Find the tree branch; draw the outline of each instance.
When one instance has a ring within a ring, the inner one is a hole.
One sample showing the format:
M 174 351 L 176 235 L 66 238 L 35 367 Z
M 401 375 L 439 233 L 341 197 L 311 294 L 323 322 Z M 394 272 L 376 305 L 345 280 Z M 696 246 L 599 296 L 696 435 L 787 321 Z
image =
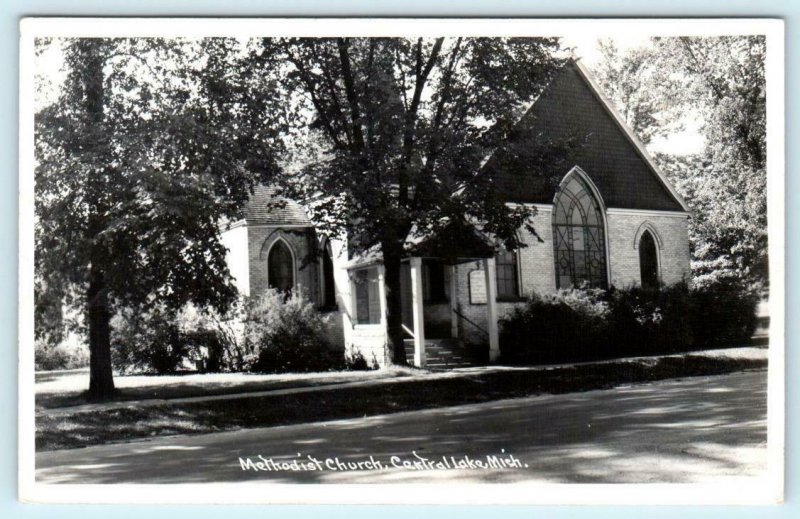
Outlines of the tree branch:
M 405 117 L 403 137 L 403 160 L 400 168 L 399 183 L 399 192 L 401 205 L 407 204 L 408 196 L 407 174 L 412 155 L 417 114 L 423 91 L 430 73 L 438 58 L 444 38 L 439 37 L 435 41 L 431 53 L 423 69 L 422 64 L 422 38 L 419 38 L 417 43 L 416 78 L 414 92 L 411 103 Z
M 338 38 L 337 43 L 347 99 L 350 106 L 353 140 L 357 149 L 363 150 L 364 146 L 364 138 L 361 126 L 361 116 L 351 67 L 347 39 L 343 38 Z
M 283 47 L 289 60 L 296 68 L 308 92 L 312 102 L 327 132 L 335 147 L 343 150 L 349 148 L 340 139 L 330 119 L 327 115 L 327 112 L 321 101 L 316 94 L 314 84 L 307 69 L 303 65 L 302 61 L 295 56 L 290 49 L 288 44 L 284 40 Z

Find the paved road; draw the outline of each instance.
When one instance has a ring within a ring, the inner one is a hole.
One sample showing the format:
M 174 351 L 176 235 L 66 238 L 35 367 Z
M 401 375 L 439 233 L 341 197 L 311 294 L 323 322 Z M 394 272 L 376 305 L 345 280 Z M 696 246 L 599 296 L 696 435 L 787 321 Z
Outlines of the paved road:
M 711 377 L 698 377 L 599 391 L 517 399 L 356 419 L 201 435 L 168 437 L 138 442 L 37 454 L 37 481 L 49 483 L 178 483 L 237 481 L 365 483 L 382 482 L 593 482 L 693 482 L 761 475 L 766 469 L 766 370 Z M 249 459 L 267 469 L 297 459 L 305 462 L 301 468 L 317 467 L 309 456 L 320 463 L 323 470 L 242 470 L 242 461 Z M 475 461 L 490 462 L 487 456 L 494 456 L 495 469 L 477 468 Z M 343 464 L 363 462 L 359 470 L 343 470 L 333 457 Z

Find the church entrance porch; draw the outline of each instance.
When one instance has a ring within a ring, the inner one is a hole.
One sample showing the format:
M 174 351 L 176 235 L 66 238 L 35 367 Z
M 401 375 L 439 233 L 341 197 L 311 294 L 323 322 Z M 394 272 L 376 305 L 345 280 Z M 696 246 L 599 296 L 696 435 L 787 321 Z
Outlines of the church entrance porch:
M 403 263 L 401 273 L 401 292 L 403 329 L 406 334 L 406 353 L 410 363 L 417 367 L 446 368 L 463 367 L 496 360 L 499 356 L 498 318 L 496 298 L 495 258 L 460 258 L 449 261 L 438 258 L 409 257 Z M 486 298 L 487 325 L 485 330 L 486 344 L 482 353 L 466 348 L 460 333 L 459 321 L 467 318 L 459 310 L 459 306 L 468 302 L 460 301 L 456 268 L 458 264 L 477 260 L 483 263 Z

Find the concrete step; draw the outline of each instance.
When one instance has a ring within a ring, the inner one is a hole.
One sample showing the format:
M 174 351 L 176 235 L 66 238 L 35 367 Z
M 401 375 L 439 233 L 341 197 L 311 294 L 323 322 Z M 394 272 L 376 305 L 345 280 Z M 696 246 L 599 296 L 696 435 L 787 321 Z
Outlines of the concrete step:
M 428 339 L 426 342 L 426 366 L 433 369 L 450 369 L 480 365 L 458 340 L 454 339 Z M 413 359 L 414 353 L 414 344 L 412 339 L 406 339 L 405 344 L 406 354 L 409 359 Z

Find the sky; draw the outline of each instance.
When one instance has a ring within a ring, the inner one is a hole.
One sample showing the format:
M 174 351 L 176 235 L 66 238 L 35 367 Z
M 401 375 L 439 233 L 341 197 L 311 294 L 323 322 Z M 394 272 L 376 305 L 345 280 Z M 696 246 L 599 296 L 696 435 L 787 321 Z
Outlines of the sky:
M 688 117 L 684 122 L 684 129 L 664 137 L 655 137 L 647 147 L 648 151 L 681 155 L 701 152 L 705 141 L 699 130 L 701 122 L 695 118 Z M 63 67 L 63 55 L 57 47 L 53 46 L 36 59 L 35 72 L 42 91 L 37 95 L 36 110 L 48 103 L 57 95 L 58 86 L 65 78 Z M 593 33 L 584 31 L 579 35 L 564 36 L 563 41 L 567 47 L 574 47 L 574 52 L 591 71 L 603 59 L 597 44 L 599 39 L 609 38 L 609 33 Z M 649 45 L 649 38 L 640 34 L 632 35 L 613 34 L 613 40 L 621 52 L 637 47 Z
M 684 129 L 664 137 L 656 137 L 646 146 L 649 153 L 666 153 L 678 155 L 684 155 L 698 153 L 702 151 L 704 144 L 704 138 L 700 132 L 701 121 L 688 115 L 684 123 Z M 571 35 L 563 38 L 566 47 L 574 47 L 576 56 L 591 70 L 601 62 L 602 56 L 598 47 L 598 40 L 611 37 L 606 33 L 596 33 L 584 32 L 579 35 Z M 649 45 L 649 36 L 638 35 L 619 35 L 615 34 L 612 38 L 618 49 L 623 53 L 628 50 Z

